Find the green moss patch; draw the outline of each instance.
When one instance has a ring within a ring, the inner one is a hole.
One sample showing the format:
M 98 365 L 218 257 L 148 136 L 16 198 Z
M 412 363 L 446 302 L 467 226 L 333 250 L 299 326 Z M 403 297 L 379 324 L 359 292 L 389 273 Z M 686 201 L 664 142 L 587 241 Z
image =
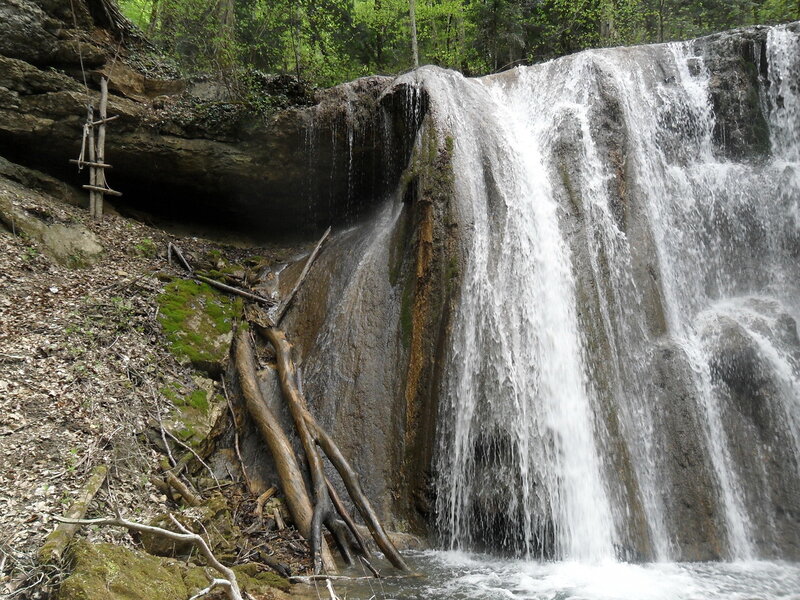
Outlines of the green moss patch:
M 207 498 L 199 507 L 187 508 L 173 516 L 184 525 L 194 531 L 202 531 L 217 557 L 223 562 L 228 558 L 232 559 L 236 558 L 235 546 L 240 534 L 239 530 L 235 525 L 226 499 L 220 493 Z M 179 542 L 154 534 L 142 533 L 140 537 L 144 548 L 151 554 L 171 557 L 186 556 L 194 551 L 193 544 Z M 155 517 L 150 525 L 170 530 L 177 530 L 167 513 Z
M 164 292 L 158 298 L 160 310 L 159 317 L 172 352 L 181 359 L 188 359 L 195 368 L 206 372 L 213 377 L 218 377 L 222 371 L 222 365 L 227 357 L 232 337 L 233 324 L 241 314 L 243 304 L 240 298 L 231 298 L 216 291 L 207 284 L 191 280 L 177 279 L 166 285 Z M 195 398 L 194 402 L 200 402 L 200 398 Z
M 62 582 L 57 596 L 58 600 L 176 600 L 189 598 L 209 584 L 202 567 L 191 567 L 179 561 L 153 556 L 144 552 L 110 544 L 93 544 L 79 539 L 71 545 L 69 557 L 73 572 Z M 250 563 L 233 567 L 240 586 L 243 590 L 253 594 L 266 594 L 271 590 L 289 591 L 290 585 L 287 580 L 272 573 L 260 571 L 258 565 Z
M 253 594 L 262 594 L 268 591 L 270 588 L 288 592 L 291 586 L 288 580 L 276 574 L 260 570 L 259 566 L 254 563 L 246 563 L 248 564 L 239 565 L 232 567 L 241 588 Z
M 58 595 L 58 600 L 171 600 L 190 597 L 203 587 L 188 589 L 183 576 L 188 569 L 175 561 L 166 561 L 139 551 L 109 544 L 91 544 L 85 541 L 77 541 L 71 546 L 70 557 L 73 567 L 72 574 L 62 582 Z M 205 580 L 199 568 L 200 576 Z

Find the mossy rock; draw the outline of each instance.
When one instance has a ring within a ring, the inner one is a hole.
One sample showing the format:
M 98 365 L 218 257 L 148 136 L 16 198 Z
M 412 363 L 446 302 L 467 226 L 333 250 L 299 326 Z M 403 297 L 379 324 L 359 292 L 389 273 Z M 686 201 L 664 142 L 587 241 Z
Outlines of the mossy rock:
M 68 555 L 73 571 L 62 583 L 57 596 L 57 600 L 185 600 L 207 586 L 208 580 L 203 568 L 190 566 L 175 560 L 153 556 L 144 552 L 110 544 L 93 544 L 83 540 L 77 540 L 72 544 Z M 272 573 L 260 571 L 258 565 L 250 563 L 233 567 L 241 589 L 255 595 L 278 598 L 290 589 L 290 585 L 286 579 Z
M 158 558 L 136 550 L 109 544 L 92 544 L 81 539 L 72 544 L 68 555 L 73 567 L 72 573 L 62 583 L 57 596 L 58 600 L 169 600 L 186 599 L 207 585 L 202 570 L 198 568 L 191 569 L 177 562 Z M 190 571 L 195 571 L 188 580 L 196 585 L 187 586 L 187 577 Z
M 222 372 L 224 362 L 228 356 L 232 335 L 233 324 L 241 314 L 243 304 L 241 298 L 232 298 L 218 292 L 205 283 L 182 279 L 176 279 L 167 285 L 158 299 L 160 309 L 159 318 L 173 353 L 180 359 L 188 360 L 196 369 L 204 371 L 216 379 Z
M 262 594 L 273 589 L 277 589 L 284 592 L 289 592 L 291 585 L 288 580 L 274 573 L 261 570 L 257 564 L 253 563 L 248 563 L 232 567 L 241 588 L 253 594 Z
M 219 412 L 226 407 L 225 399 L 219 394 L 215 394 L 212 380 L 197 376 L 193 378 L 197 387 L 183 386 L 175 382 L 169 383 L 160 389 L 161 395 L 172 403 L 175 408 L 170 414 L 167 425 L 173 435 L 177 436 L 182 442 L 194 445 L 200 444 L 205 440 L 219 416 Z
M 227 555 L 235 556 L 235 547 L 239 534 L 238 528 L 234 525 L 227 501 L 221 494 L 215 494 L 209 498 L 200 506 L 186 509 L 179 513 L 174 515 L 177 520 L 193 531 L 202 531 L 212 549 L 220 560 L 224 561 Z M 179 542 L 157 535 L 146 533 L 141 533 L 141 542 L 146 551 L 155 555 L 172 557 L 189 555 L 193 550 L 193 544 Z M 158 515 L 149 525 L 177 531 L 168 514 Z

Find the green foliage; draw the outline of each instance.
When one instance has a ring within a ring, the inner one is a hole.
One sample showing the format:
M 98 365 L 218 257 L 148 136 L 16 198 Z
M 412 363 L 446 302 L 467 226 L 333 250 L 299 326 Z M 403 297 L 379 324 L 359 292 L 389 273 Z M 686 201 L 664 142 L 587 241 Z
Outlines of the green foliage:
M 256 106 L 264 97 L 250 73 L 290 74 L 323 87 L 367 74 L 401 72 L 411 67 L 409 0 L 222 0 L 210 3 L 203 0 L 119 0 L 124 13 L 160 45 L 188 73 L 213 73 L 242 99 Z M 474 76 L 594 47 L 683 39 L 737 26 L 800 19 L 799 0 L 416 0 L 416 17 L 421 61 L 457 69 Z M 267 100 L 264 112 L 275 108 Z
M 135 249 L 138 255 L 147 258 L 154 258 L 157 253 L 157 248 L 155 243 L 152 239 L 148 238 L 143 238 L 135 245 Z

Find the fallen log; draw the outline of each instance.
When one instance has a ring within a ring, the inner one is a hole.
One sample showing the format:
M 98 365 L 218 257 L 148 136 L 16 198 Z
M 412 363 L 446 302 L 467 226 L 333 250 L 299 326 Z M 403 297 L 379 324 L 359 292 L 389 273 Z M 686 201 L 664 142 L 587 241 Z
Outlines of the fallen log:
M 40 564 L 57 563 L 61 558 L 65 549 L 79 528 L 79 524 L 63 521 L 47 536 L 44 544 L 38 554 Z M 92 501 L 104 483 L 107 475 L 107 467 L 102 464 L 93 469 L 87 482 L 81 491 L 79 496 L 71 505 L 64 516 L 68 519 L 83 519 Z M 57 516 L 56 520 L 60 520 Z

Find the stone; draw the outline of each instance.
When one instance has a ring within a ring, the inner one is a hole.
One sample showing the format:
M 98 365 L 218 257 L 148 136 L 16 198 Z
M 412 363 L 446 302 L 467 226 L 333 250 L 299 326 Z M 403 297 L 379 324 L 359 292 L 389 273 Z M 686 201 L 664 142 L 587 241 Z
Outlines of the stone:
M 49 223 L 19 206 L 5 196 L 0 196 L 0 220 L 13 223 L 13 228 L 22 232 L 42 245 L 45 252 L 61 264 L 71 268 L 81 268 L 90 266 L 100 260 L 104 251 L 96 235 L 78 223 Z
M 111 544 L 93 544 L 79 539 L 70 546 L 69 557 L 72 567 L 71 572 L 61 584 L 57 594 L 58 600 L 184 600 L 192 596 L 209 584 L 204 568 L 189 565 L 172 559 L 156 557 L 141 551 Z M 278 600 L 290 597 L 286 594 L 290 588 L 288 581 L 278 575 L 262 571 L 253 562 L 233 567 L 241 590 L 263 597 Z
M 62 582 L 57 596 L 59 600 L 173 600 L 189 597 L 207 585 L 201 569 L 197 568 L 191 577 L 187 577 L 186 568 L 176 561 L 166 561 L 139 551 L 109 544 L 93 544 L 80 540 L 73 543 L 68 554 L 73 566 L 71 574 Z M 190 579 L 191 584 L 188 588 L 185 578 Z
M 165 286 L 164 292 L 158 299 L 160 307 L 159 318 L 173 353 L 180 358 L 188 359 L 195 367 L 214 378 L 218 378 L 224 370 L 224 364 L 227 359 L 232 339 L 232 326 L 239 317 L 243 304 L 241 298 L 229 296 L 213 289 L 207 284 L 190 280 L 176 279 Z
M 192 531 L 202 532 L 217 558 L 224 562 L 223 558 L 234 551 L 239 532 L 237 527 L 233 523 L 229 506 L 223 495 L 215 494 L 204 501 L 200 506 L 188 508 L 173 516 Z M 186 556 L 193 552 L 194 545 L 190 543 L 182 543 L 156 534 L 142 533 L 141 537 L 142 545 L 147 552 L 154 555 L 170 557 L 177 557 Z M 178 530 L 166 513 L 155 518 L 149 525 L 175 531 Z

